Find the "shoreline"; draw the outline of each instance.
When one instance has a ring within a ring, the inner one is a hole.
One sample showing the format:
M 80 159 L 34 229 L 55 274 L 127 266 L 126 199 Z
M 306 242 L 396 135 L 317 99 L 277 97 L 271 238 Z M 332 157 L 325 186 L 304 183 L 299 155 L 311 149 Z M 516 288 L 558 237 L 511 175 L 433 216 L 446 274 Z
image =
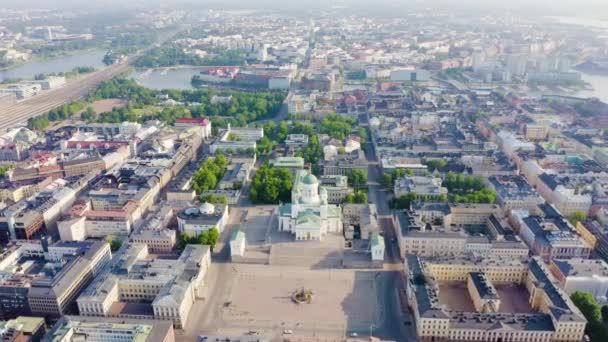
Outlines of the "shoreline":
M 33 62 L 48 61 L 48 60 L 59 59 L 65 57 L 73 56 L 82 53 L 99 50 L 100 52 L 104 50 L 100 48 L 89 48 L 91 49 L 77 50 L 64 53 L 58 55 L 48 56 L 39 56 L 33 57 L 29 60 L 20 62 L 7 67 L 0 68 L 0 72 L 10 71 L 11 69 L 15 69 Z

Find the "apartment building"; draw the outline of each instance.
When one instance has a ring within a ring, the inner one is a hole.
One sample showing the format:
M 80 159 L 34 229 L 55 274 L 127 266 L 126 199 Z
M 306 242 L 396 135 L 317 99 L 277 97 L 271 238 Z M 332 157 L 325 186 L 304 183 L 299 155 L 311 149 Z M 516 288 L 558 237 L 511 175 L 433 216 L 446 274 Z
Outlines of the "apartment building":
M 199 129 L 203 139 L 207 139 L 211 137 L 212 132 L 211 125 L 211 121 L 206 118 L 180 118 L 176 120 L 174 126 L 178 128 L 188 128 L 195 127 Z
M 551 261 L 548 267 L 552 274 L 559 284 L 560 288 L 570 295 L 577 291 L 583 291 L 591 293 L 599 303 L 607 303 L 608 287 L 608 265 L 604 260 L 598 259 L 590 259 L 572 258 L 574 259 L 557 260 L 555 259 Z
M 594 247 L 586 242 L 554 207 L 548 204 L 543 204 L 539 207 L 542 213 L 540 216 L 530 215 L 526 212 L 515 212 L 512 216 L 513 227 L 519 232 L 519 235 L 533 253 L 540 256 L 547 262 L 552 259 L 566 259 L 579 257 L 582 258 L 588 258 L 593 248 Z
M 5 318 L 10 318 L 25 314 L 31 314 L 46 317 L 58 317 L 69 311 L 77 296 L 111 259 L 110 247 L 106 242 L 94 241 L 68 242 L 59 242 L 53 245 L 49 245 L 46 239 L 41 242 L 22 243 L 8 247 L 1 255 L 0 269 L 7 274 L 0 282 L 0 300 L 1 310 Z
M 493 176 L 488 177 L 488 183 L 497 195 L 497 202 L 506 210 L 527 210 L 533 213 L 537 211 L 539 205 L 544 202 L 543 200 L 529 184 L 523 176 L 517 175 Z
M 88 174 L 93 171 L 96 171 L 100 173 L 105 170 L 105 163 L 101 157 L 97 156 L 90 157 L 65 161 L 61 163 L 63 170 L 65 176 L 68 177 Z
M 30 207 L 25 201 L 22 201 L 0 211 L 0 243 L 6 244 L 15 240 L 30 240 L 35 238 L 42 234 L 45 230 L 45 225 L 43 213 Z
M 352 239 L 357 238 L 366 240 L 372 238 L 375 233 L 379 233 L 380 229 L 378 223 L 378 216 L 377 209 L 375 204 L 342 204 L 342 220 L 345 227 L 344 232 L 347 239 Z M 358 232 L 358 236 L 354 236 L 356 232 Z
M 519 257 L 528 255 L 528 249 L 515 233 L 503 223 L 498 221 L 494 215 L 486 218 L 486 222 L 465 225 L 461 227 L 450 226 L 439 222 L 434 223 L 428 220 L 423 221 L 423 217 L 419 212 L 404 210 L 406 211 L 395 211 L 393 217 L 394 226 L 396 230 L 397 240 L 402 258 L 411 253 L 422 256 L 457 255 L 471 254 L 491 256 L 504 256 Z
M 147 244 L 131 243 L 119 259 L 114 262 L 114 266 L 104 271 L 80 296 L 77 301 L 79 311 L 82 316 L 129 317 L 129 312 L 116 311 L 114 303 L 139 303 L 147 306 L 146 314 L 139 314 L 140 318 L 171 321 L 176 328 L 183 327 L 188 318 L 192 304 L 196 299 L 201 298 L 204 285 L 204 278 L 211 263 L 210 246 L 194 245 L 188 245 L 177 259 L 162 259 L 149 255 Z
M 174 249 L 178 239 L 176 230 L 168 229 L 169 222 L 174 218 L 173 209 L 165 201 L 155 207 L 131 235 L 130 239 L 134 243 L 139 243 L 146 244 L 150 252 L 155 253 L 169 253 Z
M 538 193 L 549 203 L 553 204 L 563 215 L 569 216 L 576 212 L 582 212 L 587 213 L 591 207 L 592 201 L 591 195 L 577 192 L 577 189 L 573 188 L 569 184 L 565 183 L 565 179 L 570 179 L 567 177 L 561 177 L 554 175 L 550 175 L 546 173 L 543 173 L 538 176 L 538 181 L 536 185 Z
M 605 259 L 608 259 L 608 225 L 600 223 L 601 222 L 591 220 L 587 220 L 576 223 L 575 229 L 587 243 L 595 251 L 602 257 Z

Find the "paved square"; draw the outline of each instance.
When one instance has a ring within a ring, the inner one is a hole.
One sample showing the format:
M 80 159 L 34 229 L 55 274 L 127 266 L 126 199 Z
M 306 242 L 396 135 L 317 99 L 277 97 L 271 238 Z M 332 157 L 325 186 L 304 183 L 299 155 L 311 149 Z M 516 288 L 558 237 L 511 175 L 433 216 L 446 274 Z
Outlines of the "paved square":
M 375 323 L 377 314 L 373 272 L 357 272 L 338 270 L 310 270 L 302 268 L 244 265 L 238 269 L 238 274 L 227 298 L 228 305 L 222 309 L 224 323 L 228 326 L 303 329 L 314 331 L 336 330 L 349 331 L 356 329 L 363 329 Z M 292 292 L 304 288 L 313 291 L 313 299 L 311 304 L 296 304 L 291 299 Z

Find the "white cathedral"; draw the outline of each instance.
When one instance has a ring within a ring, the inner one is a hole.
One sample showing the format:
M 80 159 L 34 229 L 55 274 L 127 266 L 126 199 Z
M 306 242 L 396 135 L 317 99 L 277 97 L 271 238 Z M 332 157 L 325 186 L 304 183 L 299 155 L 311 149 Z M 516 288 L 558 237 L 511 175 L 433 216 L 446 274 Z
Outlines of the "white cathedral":
M 281 204 L 279 207 L 279 230 L 290 232 L 295 235 L 295 240 L 321 240 L 329 233 L 340 233 L 342 230 L 342 212 L 340 206 L 328 204 L 327 193 L 324 188 L 319 189 L 319 182 L 316 177 L 307 171 L 303 170 L 298 170 L 295 176 L 294 184 L 292 190 L 292 203 L 288 204 Z

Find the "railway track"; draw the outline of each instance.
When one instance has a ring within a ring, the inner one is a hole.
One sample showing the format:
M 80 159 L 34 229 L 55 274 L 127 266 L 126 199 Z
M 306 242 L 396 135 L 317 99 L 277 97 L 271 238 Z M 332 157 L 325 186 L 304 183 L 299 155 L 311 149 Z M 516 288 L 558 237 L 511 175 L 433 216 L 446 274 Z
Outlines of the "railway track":
M 78 100 L 83 98 L 98 85 L 102 82 L 112 78 L 129 69 L 129 63 L 122 63 L 124 64 L 114 65 L 100 71 L 87 75 L 60 88 L 52 90 L 6 107 L 0 107 L 0 130 L 4 130 L 21 123 L 25 122 L 30 118 L 42 115 L 55 108 L 67 103 Z

